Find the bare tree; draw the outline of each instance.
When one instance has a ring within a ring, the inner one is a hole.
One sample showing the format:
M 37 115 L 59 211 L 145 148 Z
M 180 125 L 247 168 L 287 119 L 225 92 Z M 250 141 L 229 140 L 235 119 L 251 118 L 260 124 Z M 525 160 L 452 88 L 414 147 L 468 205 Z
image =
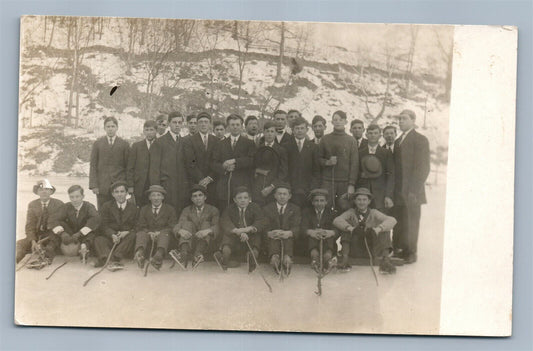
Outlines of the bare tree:
M 409 51 L 407 55 L 407 61 L 406 68 L 404 72 L 405 94 L 408 95 L 409 93 L 410 83 L 412 75 L 414 55 L 415 53 L 416 43 L 419 30 L 419 27 L 415 25 L 410 25 L 410 40 Z
M 445 100 L 448 101 L 450 100 L 451 88 L 452 79 L 453 59 L 453 42 L 446 48 L 442 41 L 441 36 L 436 28 L 432 27 L 435 35 L 439 50 L 440 50 L 441 56 L 442 61 L 446 64 L 445 83 L 445 93 L 444 91 Z

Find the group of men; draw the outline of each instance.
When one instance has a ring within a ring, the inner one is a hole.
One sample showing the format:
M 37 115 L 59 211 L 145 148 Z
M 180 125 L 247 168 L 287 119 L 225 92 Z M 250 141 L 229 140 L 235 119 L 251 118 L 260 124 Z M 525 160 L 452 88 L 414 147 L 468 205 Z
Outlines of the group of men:
M 146 121 L 143 128 L 144 139 L 131 145 L 117 136 L 118 122 L 114 117 L 105 118 L 104 125 L 106 135 L 95 142 L 91 154 L 89 187 L 97 196 L 97 208 L 85 201 L 83 188 L 77 184 L 68 189 L 70 202 L 65 204 L 51 196 L 56 189 L 47 181 L 41 181 L 33 188 L 39 198 L 29 204 L 25 238 L 17 242 L 17 262 L 30 252 L 40 252 L 40 258 L 31 264 L 39 268 L 50 263 L 56 253 L 73 247 L 83 252 L 91 252 L 96 258 L 95 266 L 121 269 L 121 259 L 133 257 L 142 268 L 149 264 L 159 269 L 167 254 L 184 268 L 190 261 L 195 267 L 211 255 L 223 269 L 239 265 L 239 254 L 245 253 L 250 271 L 254 270 L 260 257 L 265 257 L 277 272 L 290 273 L 294 255 L 309 256 L 314 270 L 350 270 L 349 256 L 379 257 L 381 273 L 395 273 L 390 257 L 394 255 L 408 263 L 416 262 L 420 207 L 426 201 L 424 184 L 429 172 L 429 144 L 427 138 L 415 130 L 416 115 L 412 110 L 404 110 L 397 117 L 401 135 L 392 124 L 382 129 L 373 123 L 366 128 L 360 119 L 351 121 L 350 136 L 345 130 L 348 121 L 345 111 L 336 111 L 332 116 L 333 131 L 325 135 L 326 119 L 316 115 L 311 122 L 314 139 L 308 137 L 309 123 L 298 111 L 277 111 L 262 125 L 262 133 L 258 117 L 230 114 L 225 121 L 213 121 L 208 112 L 185 116 L 178 112 Z M 185 124 L 190 132 L 186 137 L 181 134 Z

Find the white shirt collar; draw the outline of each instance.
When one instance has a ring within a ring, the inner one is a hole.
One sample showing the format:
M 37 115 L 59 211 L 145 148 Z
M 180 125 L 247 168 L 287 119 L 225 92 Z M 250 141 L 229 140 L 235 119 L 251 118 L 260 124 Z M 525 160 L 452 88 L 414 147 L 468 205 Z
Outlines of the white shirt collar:
M 152 209 L 154 209 L 159 210 L 162 206 L 162 204 L 158 205 L 160 206 L 156 206 L 152 205 Z
M 275 142 L 275 141 L 270 142 L 272 143 L 267 143 L 265 140 L 265 146 L 272 147 L 273 147 L 273 146 Z
M 282 205 L 277 202 L 276 203 L 278 211 L 278 214 L 283 207 L 283 213 L 285 212 L 287 204 L 283 205 Z
M 168 131 L 174 140 L 176 141 L 178 137 L 178 134 L 173 133 L 170 129 Z
M 111 142 L 113 144 L 116 138 L 116 136 L 112 137 L 107 136 L 108 143 L 109 142 Z
M 203 212 L 205 205 L 203 205 L 203 206 L 199 208 L 194 205 L 193 205 L 195 210 L 200 213 Z
M 237 142 L 239 139 L 240 135 L 235 136 L 231 135 L 230 134 L 232 144 L 233 142 Z
M 407 131 L 402 133 L 403 134 L 400 134 L 399 138 L 403 136 L 404 139 L 414 128 L 412 128 L 408 130 Z
M 42 202 L 41 200 L 41 206 L 46 206 L 47 208 L 50 202 L 50 200 L 49 198 L 46 202 Z
M 83 201 L 79 206 L 80 207 L 76 207 L 72 204 L 76 211 L 79 211 L 83 205 Z
M 380 145 L 378 144 L 376 144 L 376 145 L 372 147 L 373 146 L 368 145 L 369 154 L 375 154 L 378 146 Z

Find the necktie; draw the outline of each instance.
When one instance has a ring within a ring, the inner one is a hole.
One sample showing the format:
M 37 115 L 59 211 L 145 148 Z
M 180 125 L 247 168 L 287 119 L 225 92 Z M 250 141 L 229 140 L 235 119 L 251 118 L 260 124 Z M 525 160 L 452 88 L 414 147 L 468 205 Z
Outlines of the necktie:
M 398 141 L 399 139 L 399 144 L 401 144 L 402 143 L 405 136 L 405 133 L 402 133 L 399 138 Z
M 244 210 L 242 209 L 240 209 L 239 220 L 239 224 L 241 228 L 247 227 L 246 226 L 246 224 L 244 214 Z
M 42 213 L 41 225 L 40 226 L 41 231 L 46 231 L 47 229 L 47 223 L 49 214 L 48 209 L 46 204 L 43 204 Z
M 301 152 L 303 147 L 303 140 L 298 140 L 298 148 L 299 152 Z
M 320 212 L 317 212 L 317 221 L 318 219 L 317 227 L 320 228 L 321 219 L 322 215 L 322 212 L 318 211 Z
M 281 206 L 279 212 L 279 219 L 280 227 L 282 227 L 283 223 L 283 214 L 284 206 Z
M 79 216 L 80 209 L 76 209 L 76 218 L 80 217 Z
M 151 141 L 148 141 L 148 148 L 149 150 L 153 142 L 153 140 L 149 140 Z
M 236 140 L 236 138 L 232 138 L 232 141 L 231 146 L 233 151 L 235 150 Z
M 155 207 L 154 206 L 153 211 L 154 216 L 157 216 L 158 215 L 158 211 L 159 209 Z
M 207 151 L 208 147 L 208 140 L 206 135 L 203 135 L 202 138 L 203 138 L 203 142 L 205 150 Z
M 113 144 L 113 138 L 108 138 L 109 144 L 111 147 Z

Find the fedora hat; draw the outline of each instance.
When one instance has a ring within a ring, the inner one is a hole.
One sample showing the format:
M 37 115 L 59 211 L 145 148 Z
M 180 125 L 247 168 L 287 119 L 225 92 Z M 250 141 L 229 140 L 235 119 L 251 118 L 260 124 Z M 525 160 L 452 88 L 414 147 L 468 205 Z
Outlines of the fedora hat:
M 167 193 L 165 189 L 162 186 L 158 185 L 151 185 L 148 190 L 145 191 L 146 196 L 147 195 L 149 195 L 153 192 L 158 192 L 164 195 L 168 194 Z
M 380 159 L 374 155 L 370 154 L 362 157 L 361 162 L 362 173 L 361 174 L 362 178 L 372 179 L 381 176 L 382 172 L 382 165 Z
M 38 195 L 38 190 L 41 189 L 50 189 L 52 190 L 52 194 L 55 193 L 56 189 L 55 187 L 51 185 L 50 181 L 48 179 L 45 179 L 38 181 L 37 184 L 33 186 L 33 193 L 37 195 Z

